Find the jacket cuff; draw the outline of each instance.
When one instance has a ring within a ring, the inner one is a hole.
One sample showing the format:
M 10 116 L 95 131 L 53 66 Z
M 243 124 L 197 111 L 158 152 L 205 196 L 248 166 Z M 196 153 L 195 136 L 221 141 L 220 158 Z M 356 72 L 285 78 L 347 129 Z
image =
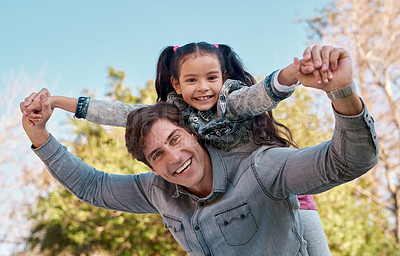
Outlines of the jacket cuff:
M 363 105 L 363 109 L 361 113 L 357 115 L 353 116 L 348 116 L 342 115 L 338 113 L 334 110 L 335 119 L 336 125 L 337 125 L 343 129 L 348 130 L 355 130 L 365 128 L 366 125 L 370 131 L 372 139 L 374 143 L 376 150 L 378 147 L 378 140 L 373 118 L 369 113 L 363 100 L 360 97 L 360 101 L 361 100 Z
M 275 101 L 281 101 L 293 94 L 294 90 L 293 90 L 289 92 L 281 92 L 276 89 L 274 83 L 274 76 L 279 73 L 276 73 L 280 70 L 277 70 L 272 73 L 265 78 L 265 88 L 267 93 L 269 97 Z
M 90 99 L 90 97 L 79 97 L 78 100 L 74 117 L 79 118 L 86 118 L 87 113 L 89 105 Z
M 50 133 L 50 137 L 49 138 L 44 144 L 37 148 L 34 148 L 32 145 L 31 148 L 36 155 L 45 163 L 46 163 L 56 155 L 61 150 L 62 146 Z

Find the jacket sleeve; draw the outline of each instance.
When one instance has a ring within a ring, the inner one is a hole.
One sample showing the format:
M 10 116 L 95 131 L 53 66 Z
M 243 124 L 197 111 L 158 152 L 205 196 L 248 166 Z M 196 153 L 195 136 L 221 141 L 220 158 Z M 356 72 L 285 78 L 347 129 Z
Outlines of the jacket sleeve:
M 89 97 L 79 97 L 75 115 L 76 118 L 82 118 L 94 123 L 105 125 L 122 127 L 126 127 L 127 117 L 131 111 L 142 107 L 146 105 L 139 104 L 131 105 L 117 101 L 104 101 L 92 99 Z
M 294 91 L 294 86 L 292 91 L 288 92 L 279 92 L 274 85 L 274 77 L 279 71 L 275 71 L 260 82 L 251 86 L 247 86 L 240 81 L 232 80 L 227 80 L 222 89 L 219 96 L 219 111 L 227 118 L 231 120 L 246 119 L 259 115 L 269 110 L 276 108 L 279 102 L 290 96 Z
M 102 208 L 116 210 L 133 213 L 159 213 L 149 199 L 150 188 L 154 176 L 151 172 L 137 175 L 124 175 L 112 174 L 96 170 L 95 168 L 88 165 L 71 153 L 52 136 L 50 136 L 49 140 L 39 148 L 33 150 L 39 157 L 43 161 L 51 175 L 63 186 L 82 201 L 88 204 Z
M 281 198 L 285 197 L 289 194 L 315 194 L 320 193 L 361 176 L 367 172 L 377 164 L 378 160 L 378 142 L 373 119 L 369 114 L 364 104 L 364 109 L 362 113 L 356 116 L 345 116 L 335 113 L 335 125 L 334 134 L 331 140 L 315 146 L 300 149 L 280 148 L 273 148 L 263 147 L 255 153 L 253 160 L 255 173 L 259 178 L 259 183 L 270 196 Z

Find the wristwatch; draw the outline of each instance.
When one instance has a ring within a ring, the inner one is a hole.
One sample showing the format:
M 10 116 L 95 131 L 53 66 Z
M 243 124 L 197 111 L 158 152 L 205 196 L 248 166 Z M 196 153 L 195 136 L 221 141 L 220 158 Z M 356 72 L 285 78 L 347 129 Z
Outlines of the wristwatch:
M 326 92 L 326 93 L 329 98 L 329 99 L 334 100 L 343 99 L 349 96 L 355 92 L 356 92 L 356 87 L 353 81 L 348 85 L 342 88 L 328 92 Z

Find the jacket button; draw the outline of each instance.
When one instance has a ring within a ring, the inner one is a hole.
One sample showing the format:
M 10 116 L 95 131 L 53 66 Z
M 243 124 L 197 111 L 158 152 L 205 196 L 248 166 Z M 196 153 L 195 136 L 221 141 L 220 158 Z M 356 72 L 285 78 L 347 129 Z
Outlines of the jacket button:
M 224 222 L 224 225 L 228 225 L 229 223 L 226 219 Z
M 199 202 L 199 206 L 202 206 L 200 207 L 204 206 L 204 202 L 200 201 L 202 202 Z
M 199 230 L 200 229 L 199 225 L 197 225 L 193 228 L 195 228 L 195 230 Z
M 192 121 L 193 119 L 193 122 L 197 123 L 198 121 L 198 117 L 193 117 Z

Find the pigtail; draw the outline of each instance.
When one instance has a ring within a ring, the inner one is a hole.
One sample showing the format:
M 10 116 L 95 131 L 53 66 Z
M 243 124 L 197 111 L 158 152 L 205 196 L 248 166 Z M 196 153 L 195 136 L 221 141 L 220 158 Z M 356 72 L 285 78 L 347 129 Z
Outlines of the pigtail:
M 242 62 L 236 53 L 228 46 L 223 44 L 219 44 L 219 49 L 223 57 L 225 63 L 224 64 L 226 71 L 227 79 L 239 80 L 243 82 L 247 85 L 250 86 L 256 83 L 256 81 L 252 75 L 246 71 L 244 70 Z
M 160 55 L 158 61 L 157 66 L 157 70 L 155 84 L 157 95 L 157 101 L 163 101 L 165 102 L 167 100 L 167 96 L 169 93 L 174 91 L 170 78 L 171 78 L 170 64 L 172 59 L 174 55 L 174 51 L 172 46 L 169 46 L 164 49 Z

